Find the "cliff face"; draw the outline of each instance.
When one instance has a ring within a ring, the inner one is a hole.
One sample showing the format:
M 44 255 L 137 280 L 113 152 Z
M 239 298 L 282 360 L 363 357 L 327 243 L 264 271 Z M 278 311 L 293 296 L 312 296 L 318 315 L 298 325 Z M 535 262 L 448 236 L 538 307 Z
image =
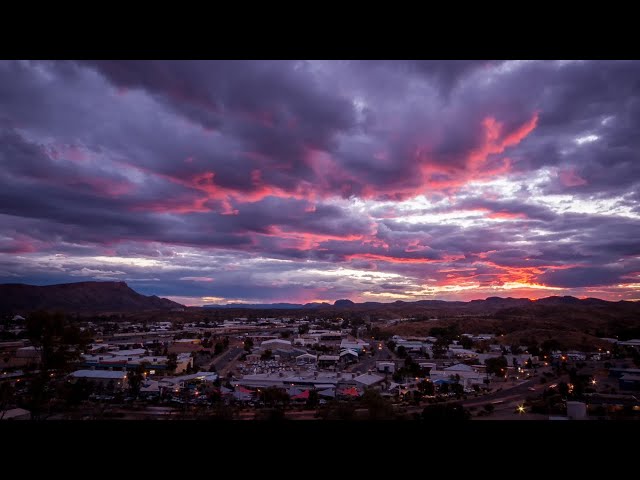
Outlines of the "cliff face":
M 80 282 L 74 283 L 43 286 L 37 286 L 22 284 L 0 284 L 0 312 L 27 312 L 37 310 L 56 310 L 68 312 L 109 312 L 155 310 L 182 308 L 183 306 L 175 302 L 155 296 L 145 296 L 134 291 L 124 282 Z

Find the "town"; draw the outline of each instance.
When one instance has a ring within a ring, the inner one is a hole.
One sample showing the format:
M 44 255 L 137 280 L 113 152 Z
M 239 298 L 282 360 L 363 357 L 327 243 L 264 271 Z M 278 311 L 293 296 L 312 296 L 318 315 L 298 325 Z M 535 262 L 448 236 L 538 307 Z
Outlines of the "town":
M 506 343 L 504 334 L 461 332 L 455 322 L 430 328 L 424 336 L 395 334 L 396 327 L 413 319 L 371 320 L 368 315 L 289 315 L 278 310 L 274 316 L 238 316 L 225 312 L 200 310 L 195 319 L 183 314 L 182 321 L 161 319 L 161 313 L 137 322 L 115 314 L 73 319 L 61 313 L 36 312 L 4 316 L 0 329 L 0 420 L 176 419 L 265 420 L 291 419 L 380 420 L 390 419 L 441 420 L 590 420 L 639 418 L 640 412 L 640 339 L 601 338 L 589 348 L 564 350 L 557 340 Z

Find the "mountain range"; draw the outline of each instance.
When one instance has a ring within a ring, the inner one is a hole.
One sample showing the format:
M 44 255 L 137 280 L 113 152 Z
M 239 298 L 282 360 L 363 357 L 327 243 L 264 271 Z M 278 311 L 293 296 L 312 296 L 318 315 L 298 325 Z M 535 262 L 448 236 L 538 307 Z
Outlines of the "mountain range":
M 42 286 L 19 284 L 0 284 L 0 312 L 26 312 L 40 309 L 90 313 L 105 312 L 138 312 L 156 310 L 175 310 L 187 308 L 180 304 L 164 298 L 142 295 L 132 289 L 124 282 L 100 282 L 94 281 Z M 591 307 L 625 304 L 630 302 L 610 302 L 595 298 L 580 299 L 569 296 L 553 296 L 534 300 L 523 298 L 511 298 L 491 297 L 467 302 L 434 300 L 420 300 L 411 302 L 397 301 L 389 303 L 375 302 L 356 303 L 348 299 L 336 300 L 333 304 L 325 303 L 308 303 L 304 304 L 288 303 L 204 305 L 204 309 L 238 309 L 279 310 L 337 310 L 370 311 L 381 309 L 403 311 L 416 308 L 420 310 L 462 309 L 470 313 L 511 308 L 521 308 L 541 306 L 554 307 L 564 306 Z
M 495 309 L 541 305 L 542 306 L 567 306 L 571 305 L 582 306 L 602 306 L 621 302 L 610 302 L 595 298 L 580 299 L 572 296 L 552 296 L 534 300 L 526 298 L 498 297 L 489 297 L 485 299 L 472 300 L 468 302 L 435 300 L 399 301 L 386 303 L 380 302 L 370 302 L 356 303 L 348 299 L 336 300 L 333 304 L 327 303 L 308 303 L 304 304 L 284 303 L 258 304 L 248 304 L 236 303 L 220 305 L 214 304 L 203 305 L 203 308 L 216 309 L 286 309 L 291 310 L 324 308 L 363 309 L 406 307 L 412 306 L 434 308 L 452 308 L 485 309 Z

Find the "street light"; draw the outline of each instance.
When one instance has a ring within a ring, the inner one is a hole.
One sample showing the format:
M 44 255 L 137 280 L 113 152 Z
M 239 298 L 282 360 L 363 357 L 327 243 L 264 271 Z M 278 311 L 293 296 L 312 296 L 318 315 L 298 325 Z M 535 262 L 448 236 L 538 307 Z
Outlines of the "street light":
M 523 405 L 519 405 L 517 408 L 518 413 L 521 414 L 525 413 L 525 409 Z

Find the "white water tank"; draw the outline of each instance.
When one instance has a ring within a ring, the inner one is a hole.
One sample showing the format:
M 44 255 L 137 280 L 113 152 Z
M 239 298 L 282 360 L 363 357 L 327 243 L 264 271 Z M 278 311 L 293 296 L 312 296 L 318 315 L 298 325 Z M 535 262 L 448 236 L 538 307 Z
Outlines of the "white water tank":
M 567 404 L 567 416 L 572 420 L 583 420 L 587 418 L 586 405 L 584 402 L 572 401 L 567 401 L 566 406 Z

